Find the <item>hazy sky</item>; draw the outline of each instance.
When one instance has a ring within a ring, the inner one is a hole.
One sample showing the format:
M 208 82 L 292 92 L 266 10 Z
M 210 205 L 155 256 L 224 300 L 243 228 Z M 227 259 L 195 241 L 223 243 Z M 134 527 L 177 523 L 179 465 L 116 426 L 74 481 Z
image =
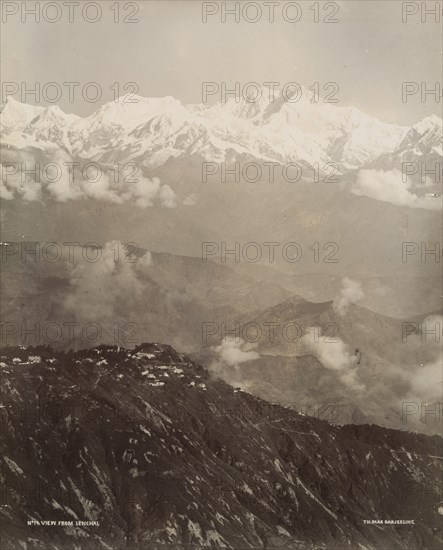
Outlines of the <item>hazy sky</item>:
M 69 103 L 66 87 L 59 105 L 65 111 L 87 116 L 101 104 L 113 99 L 113 92 L 108 88 L 114 83 L 136 82 L 142 96 L 173 96 L 186 103 L 200 103 L 202 82 L 233 83 L 278 81 L 282 83 L 295 82 L 308 86 L 314 83 L 336 82 L 341 89 L 337 95 L 342 105 L 353 105 L 386 121 L 409 125 L 434 112 L 441 116 L 442 103 L 430 96 L 422 103 L 418 94 L 402 103 L 402 82 L 426 82 L 429 88 L 442 81 L 442 31 L 434 16 L 428 15 L 426 22 L 420 22 L 420 12 L 402 23 L 402 0 L 371 1 L 345 0 L 338 2 L 337 23 L 313 23 L 315 0 L 297 1 L 302 11 L 300 22 L 286 22 L 281 13 L 287 1 L 275 3 L 275 22 L 269 22 L 268 9 L 262 3 L 262 17 L 258 22 L 234 21 L 232 16 L 221 22 L 221 2 L 217 3 L 218 13 L 202 23 L 202 2 L 198 0 L 162 1 L 139 1 L 138 23 L 115 23 L 110 8 L 116 1 L 100 1 L 103 13 L 100 22 L 88 23 L 77 13 L 73 24 L 68 21 L 68 9 L 64 7 L 61 21 L 35 23 L 29 15 L 26 23 L 20 21 L 20 12 L 3 23 L 2 54 L 2 82 L 26 82 L 30 88 L 36 82 L 80 82 L 81 86 L 92 81 L 99 83 L 103 91 L 102 101 L 88 104 L 77 91 L 75 103 Z M 320 2 L 320 18 L 325 17 L 335 9 Z M 122 10 L 128 2 L 120 1 L 121 16 L 129 16 L 132 9 Z M 288 19 L 296 19 L 295 7 L 287 10 Z M 252 6 L 246 15 L 252 18 L 257 13 Z M 427 1 L 428 10 L 437 2 Z M 37 103 L 28 96 L 26 102 Z M 95 16 L 92 8 L 88 16 Z M 46 105 L 41 97 L 39 104 Z M 13 97 L 21 99 L 20 93 Z

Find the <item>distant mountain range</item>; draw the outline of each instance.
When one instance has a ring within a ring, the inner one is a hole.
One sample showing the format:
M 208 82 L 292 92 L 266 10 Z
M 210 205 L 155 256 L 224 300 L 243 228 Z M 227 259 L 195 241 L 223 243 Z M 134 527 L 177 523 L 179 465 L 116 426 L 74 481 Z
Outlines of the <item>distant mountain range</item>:
M 66 114 L 58 106 L 42 107 L 19 103 L 10 96 L 3 108 L 1 126 L 4 144 L 19 148 L 32 147 L 49 150 L 56 146 L 72 156 L 107 163 L 132 161 L 147 168 L 156 168 L 173 158 L 196 155 L 207 161 L 231 162 L 242 156 L 252 159 L 282 163 L 296 162 L 308 167 L 318 163 L 322 172 L 327 163 L 337 163 L 339 173 L 370 166 L 387 166 L 389 158 L 392 162 L 409 158 L 411 154 L 422 159 L 442 155 L 441 132 L 442 119 L 434 115 L 426 118 L 411 127 L 405 127 L 382 122 L 353 107 L 344 107 L 315 98 L 311 91 L 303 87 L 301 97 L 296 101 L 277 94 L 272 102 L 267 98 L 254 103 L 244 99 L 232 99 L 213 105 L 184 105 L 173 97 L 147 98 L 126 95 L 113 102 L 106 103 L 87 118 Z
M 48 347 L 2 349 L 0 367 L 2 375 L 2 487 L 0 515 L 2 520 L 2 550 L 60 548 L 64 550 L 129 549 L 174 550 L 208 548 L 291 550 L 400 550 L 416 548 L 436 550 L 442 546 L 442 522 L 441 438 L 401 432 L 369 425 L 339 427 L 262 400 L 217 380 L 186 356 L 163 344 L 143 344 L 130 351 L 116 346 L 101 346 L 79 352 L 59 353 Z

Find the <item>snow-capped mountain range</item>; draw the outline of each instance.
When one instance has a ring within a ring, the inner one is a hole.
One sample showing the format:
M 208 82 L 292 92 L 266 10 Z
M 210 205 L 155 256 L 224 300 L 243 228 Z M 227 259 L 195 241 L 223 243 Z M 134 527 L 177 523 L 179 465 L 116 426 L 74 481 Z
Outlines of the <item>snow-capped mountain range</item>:
M 138 96 L 122 96 L 117 100 L 105 104 L 87 118 L 65 113 L 57 106 L 43 107 L 21 103 L 9 97 L 2 110 L 1 127 L 3 143 L 10 148 L 62 149 L 72 156 L 104 163 L 135 161 L 143 166 L 153 168 L 163 165 L 168 159 L 196 154 L 207 161 L 232 162 L 242 154 L 248 158 L 281 163 L 298 162 L 305 166 L 319 163 L 320 171 L 327 162 L 338 163 L 340 172 L 366 167 L 384 167 L 392 162 L 417 156 L 442 155 L 441 136 L 442 120 L 435 115 L 425 118 L 410 128 L 382 122 L 353 107 L 337 106 L 322 100 L 316 101 L 311 91 L 304 89 L 298 102 L 287 102 L 281 95 L 270 101 L 266 98 L 254 103 L 243 99 L 239 101 L 233 99 L 212 105 L 185 105 L 171 96 L 160 98 L 145 98 Z

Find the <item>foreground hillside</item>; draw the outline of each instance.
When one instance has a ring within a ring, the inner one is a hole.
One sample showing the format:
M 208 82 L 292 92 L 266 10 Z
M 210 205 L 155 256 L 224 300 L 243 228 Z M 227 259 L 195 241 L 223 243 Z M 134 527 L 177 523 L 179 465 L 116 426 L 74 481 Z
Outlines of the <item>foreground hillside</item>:
M 441 520 L 441 439 L 365 425 L 340 428 L 259 399 L 212 378 L 204 369 L 166 345 L 144 344 L 131 351 L 115 347 L 102 347 L 76 352 L 60 353 L 47 348 L 6 348 L 1 352 L 2 398 L 2 550 L 21 548 L 66 550 L 107 548 L 112 550 L 198 547 L 314 549 L 438 549 L 442 543 Z M 413 520 L 414 524 L 365 524 L 365 520 Z M 86 526 L 76 522 L 93 522 Z

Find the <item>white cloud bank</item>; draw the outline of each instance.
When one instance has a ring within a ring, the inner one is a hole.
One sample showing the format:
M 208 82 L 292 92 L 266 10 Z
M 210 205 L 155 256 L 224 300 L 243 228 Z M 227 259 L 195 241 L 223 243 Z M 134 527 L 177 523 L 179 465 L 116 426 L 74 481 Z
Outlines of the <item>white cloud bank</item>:
M 342 281 L 342 287 L 340 293 L 340 297 L 336 300 L 334 300 L 333 306 L 335 311 L 342 316 L 346 313 L 350 305 L 355 303 L 365 296 L 360 283 L 351 279 L 345 276 Z
M 359 381 L 357 369 L 358 367 L 358 356 L 349 352 L 346 344 L 341 340 L 337 338 L 337 342 L 331 342 L 321 338 L 316 341 L 312 340 L 312 335 L 309 330 L 308 333 L 303 336 L 302 341 L 307 347 L 319 360 L 325 368 L 335 373 L 342 384 L 353 391 L 360 392 L 365 390 L 365 386 Z
M 406 206 L 413 208 L 420 208 L 430 210 L 438 210 L 442 208 L 442 204 L 440 198 L 431 197 L 427 196 L 421 197 L 411 191 L 408 182 L 404 182 L 402 172 L 396 169 L 388 171 L 363 169 L 358 172 L 356 184 L 350 189 L 352 193 L 359 196 L 367 196 L 382 201 L 397 205 Z
M 177 204 L 177 197 L 169 185 L 163 184 L 158 177 L 148 178 L 137 174 L 132 178 L 119 175 L 121 181 L 115 181 L 115 175 L 112 171 L 98 165 L 98 169 L 93 168 L 85 173 L 80 169 L 65 164 L 72 162 L 68 155 L 58 154 L 49 163 L 41 164 L 38 168 L 37 177 L 25 176 L 19 168 L 23 163 L 8 163 L 0 165 L 1 175 L 0 193 L 3 200 L 11 200 L 16 196 L 20 196 L 27 202 L 42 201 L 46 196 L 63 203 L 73 200 L 88 199 L 96 199 L 118 204 L 132 202 L 137 206 L 144 209 L 152 206 L 156 203 L 167 208 L 174 208 Z M 39 163 L 29 163 L 35 168 Z

